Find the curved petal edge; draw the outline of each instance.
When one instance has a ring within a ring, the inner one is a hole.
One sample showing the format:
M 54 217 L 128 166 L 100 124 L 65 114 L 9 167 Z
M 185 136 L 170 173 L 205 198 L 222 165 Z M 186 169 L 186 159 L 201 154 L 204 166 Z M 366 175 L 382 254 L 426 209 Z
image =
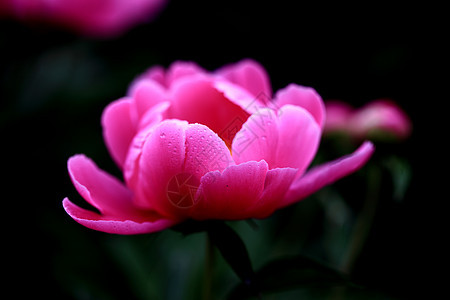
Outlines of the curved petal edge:
M 279 208 L 285 207 L 301 200 L 325 186 L 330 184 L 358 170 L 365 165 L 374 152 L 375 147 L 370 141 L 366 141 L 354 152 L 351 154 L 330 162 L 323 164 L 312 169 L 296 180 L 292 184 L 285 196 L 284 200 L 280 203 Z
M 162 218 L 151 221 L 139 222 L 132 220 L 110 218 L 82 208 L 74 204 L 66 197 L 63 201 L 63 206 L 68 215 L 80 224 L 91 229 L 108 233 L 127 235 L 137 234 L 152 233 L 166 229 L 178 223 L 177 221 Z

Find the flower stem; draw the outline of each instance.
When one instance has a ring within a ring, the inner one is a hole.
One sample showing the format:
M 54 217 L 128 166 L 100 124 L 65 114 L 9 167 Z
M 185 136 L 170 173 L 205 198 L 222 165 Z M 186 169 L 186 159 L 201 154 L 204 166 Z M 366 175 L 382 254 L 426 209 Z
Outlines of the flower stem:
M 203 298 L 204 300 L 208 300 L 213 299 L 212 296 L 213 276 L 214 254 L 214 248 L 210 238 L 209 235 L 206 235 L 205 263 L 205 267 L 203 293 Z

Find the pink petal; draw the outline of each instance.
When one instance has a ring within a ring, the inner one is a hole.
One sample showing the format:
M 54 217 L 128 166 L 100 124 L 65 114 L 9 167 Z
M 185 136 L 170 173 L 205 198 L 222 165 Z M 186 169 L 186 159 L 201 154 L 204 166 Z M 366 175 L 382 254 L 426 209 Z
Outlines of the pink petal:
M 297 173 L 297 170 L 292 168 L 276 168 L 268 171 L 266 177 L 264 185 L 264 190 L 260 198 L 251 209 L 253 219 L 254 218 L 263 218 L 267 217 L 273 213 L 278 207 L 285 195 L 293 181 Z
M 166 101 L 165 102 L 161 102 L 148 109 L 141 117 L 139 121 L 138 127 L 138 131 L 142 130 L 144 128 L 151 126 L 153 126 L 161 122 L 164 118 L 165 117 L 163 117 L 170 106 L 170 102 Z
M 250 59 L 245 59 L 235 64 L 231 64 L 220 69 L 216 73 L 224 77 L 231 82 L 236 84 L 244 88 L 251 93 L 253 97 L 257 97 L 264 94 L 264 98 L 268 100 L 271 99 L 272 93 L 271 86 L 268 74 L 262 66 L 258 63 Z
M 130 146 L 126 160 L 124 166 L 123 173 L 125 181 L 128 187 L 136 193 L 139 183 L 139 165 L 141 157 L 144 144 L 155 129 L 156 126 L 152 126 L 154 123 L 150 123 L 149 125 L 141 129 L 135 136 Z
M 347 103 L 336 100 L 332 100 L 325 103 L 326 111 L 326 120 L 324 128 L 324 131 L 328 132 L 337 131 L 344 131 L 349 130 L 349 126 L 348 126 L 353 114 L 353 108 Z
M 230 101 L 241 107 L 245 111 L 250 114 L 256 113 L 259 109 L 266 108 L 268 105 L 266 97 L 256 97 L 249 93 L 248 91 L 237 85 L 223 80 L 215 80 L 213 86 L 219 91 Z
M 363 137 L 376 130 L 385 131 L 393 134 L 400 138 L 405 138 L 410 134 L 411 128 L 411 124 L 408 117 L 394 102 L 387 100 L 375 100 L 366 105 L 355 112 L 352 119 L 349 123 L 349 128 L 357 137 Z
M 139 182 L 136 187 L 142 190 L 136 190 L 135 201 L 138 206 L 149 209 L 153 209 L 167 216 L 173 216 L 176 212 L 175 207 L 168 201 L 167 194 L 167 185 L 171 178 L 182 172 L 185 160 L 185 131 L 188 125 L 187 122 L 176 120 L 168 120 L 162 122 L 154 128 L 150 130 L 149 134 L 143 142 L 139 160 L 135 166 Z M 139 154 L 139 148 L 135 151 Z
M 130 86 L 129 90 L 128 95 L 132 95 L 139 84 L 143 81 L 150 81 L 159 85 L 164 89 L 168 90 L 173 83 L 173 82 L 186 76 L 207 73 L 203 69 L 193 62 L 175 61 L 177 62 L 172 63 L 167 71 L 161 66 L 154 66 L 150 68 L 142 74 L 135 79 Z
M 143 190 L 136 189 L 136 199 L 141 207 L 151 208 L 167 216 L 184 216 L 187 212 L 183 208 L 181 203 L 189 190 L 176 191 L 187 179 L 191 188 L 196 190 L 200 183 L 200 179 L 205 173 L 216 170 L 221 171 L 234 163 L 228 149 L 222 140 L 206 126 L 199 124 L 189 124 L 181 121 L 170 120 L 162 122 L 158 127 L 153 128 L 145 140 L 139 160 L 139 166 L 134 165 L 134 170 L 139 169 L 139 177 L 131 180 L 140 182 L 136 186 Z
M 98 168 L 92 160 L 83 155 L 75 155 L 68 160 L 68 172 L 75 187 L 82 197 L 89 203 L 98 209 L 103 215 L 123 216 L 132 216 L 139 212 L 133 207 L 131 191 L 127 188 L 117 179 L 109 174 Z
M 139 124 L 144 114 L 150 109 L 156 105 L 167 100 L 166 91 L 157 83 L 153 81 L 147 80 L 143 80 L 136 84 L 131 95 L 133 99 L 133 104 L 131 112 L 134 124 Z
M 374 151 L 374 145 L 370 142 L 366 141 L 352 154 L 314 168 L 306 173 L 305 175 L 297 179 L 291 186 L 284 200 L 280 203 L 280 208 L 287 206 L 301 200 L 325 186 L 330 184 L 356 171 L 365 165 L 365 164 L 371 156 Z
M 289 167 L 297 169 L 299 176 L 307 168 L 316 153 L 320 138 L 321 133 L 320 128 L 309 113 L 303 108 L 290 105 L 286 105 L 279 110 L 278 114 L 272 110 L 268 109 L 261 109 L 250 117 L 235 137 L 233 141 L 232 148 L 233 158 L 237 164 L 247 161 L 258 161 L 263 159 L 267 161 L 270 169 Z
M 179 61 L 175 61 L 177 62 L 172 63 L 167 72 L 166 77 L 166 87 L 170 87 L 174 82 L 184 77 L 189 76 L 206 73 L 207 72 L 195 63 L 193 62 Z
M 161 66 L 154 66 L 150 68 L 133 80 L 129 87 L 127 94 L 127 95 L 131 96 L 135 91 L 136 87 L 140 84 L 141 81 L 152 81 L 159 84 L 160 86 L 165 88 L 166 87 L 165 82 L 165 69 Z
M 172 90 L 172 104 L 168 111 L 166 118 L 174 118 L 188 121 L 190 123 L 199 123 L 205 125 L 218 134 L 230 146 L 233 137 L 250 115 L 240 107 L 230 101 L 219 91 L 213 85 L 214 81 L 204 76 L 196 76 L 179 80 Z
M 192 174 L 199 179 L 205 174 L 210 171 L 214 171 L 216 170 L 221 172 L 229 166 L 234 164 L 234 163 L 229 150 L 225 144 L 224 141 L 219 138 L 218 135 L 205 126 L 200 124 L 190 124 L 186 131 L 186 154 L 184 168 L 184 172 Z
M 130 235 L 131 234 L 139 234 L 150 233 L 160 231 L 175 225 L 177 222 L 169 219 L 157 218 L 155 214 L 147 219 L 147 221 L 139 221 L 118 217 L 103 216 L 91 211 L 79 207 L 74 204 L 66 197 L 63 201 L 63 206 L 66 212 L 77 222 L 82 225 L 91 229 L 109 233 Z
M 124 98 L 111 103 L 107 106 L 103 112 L 102 117 L 103 136 L 107 147 L 112 157 L 119 167 L 122 168 L 125 161 L 129 146 L 135 134 L 136 129 L 131 117 L 132 101 L 128 98 Z
M 325 107 L 321 98 L 317 92 L 313 88 L 301 86 L 294 84 L 289 84 L 285 89 L 280 90 L 276 93 L 274 101 L 274 105 L 278 107 L 288 104 L 296 105 L 305 109 L 312 115 L 321 128 L 323 128 L 325 120 Z
M 213 219 L 227 219 L 231 220 L 242 219 L 253 217 L 251 209 L 260 198 L 263 192 L 266 175 L 268 168 L 267 164 L 264 160 L 259 162 L 251 161 L 238 165 L 230 166 L 221 173 L 217 171 L 210 172 L 201 178 L 201 183 L 197 195 L 197 199 L 193 207 L 190 212 L 191 217 L 198 220 Z
M 130 189 L 135 190 L 139 184 L 139 163 L 142 152 L 143 146 L 148 137 L 153 131 L 155 126 L 162 121 L 162 114 L 166 111 L 170 104 L 167 102 L 163 102 L 156 105 L 150 109 L 143 115 L 140 126 L 141 127 L 138 132 L 134 137 L 129 148 L 124 165 L 123 169 L 123 173 L 125 181 L 127 185 Z

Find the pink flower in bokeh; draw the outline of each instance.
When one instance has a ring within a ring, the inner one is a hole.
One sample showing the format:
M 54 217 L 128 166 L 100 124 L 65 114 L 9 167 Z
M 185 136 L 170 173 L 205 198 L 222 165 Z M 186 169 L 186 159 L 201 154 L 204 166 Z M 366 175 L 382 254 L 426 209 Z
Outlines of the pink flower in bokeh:
M 402 139 L 408 137 L 411 132 L 411 121 L 405 112 L 397 105 L 393 101 L 387 100 L 375 100 L 356 110 L 348 104 L 337 100 L 326 101 L 326 108 L 327 118 L 324 130 L 326 132 L 344 132 L 357 139 L 364 139 L 375 134 L 393 136 L 398 139 Z
M 365 142 L 352 154 L 306 171 L 317 151 L 325 119 L 325 109 L 321 97 L 311 88 L 291 84 L 273 96 L 268 75 L 259 64 L 251 60 L 244 60 L 210 73 L 193 63 L 175 62 L 167 71 L 160 67 L 151 68 L 132 83 L 127 96 L 112 103 L 105 109 L 102 118 L 105 142 L 114 160 L 123 172 L 124 183 L 98 168 L 93 161 L 83 155 L 74 155 L 68 162 L 69 173 L 78 192 L 100 212 L 95 212 L 81 208 L 66 198 L 62 203 L 66 211 L 74 220 L 87 227 L 109 233 L 132 234 L 155 232 L 170 227 L 187 219 L 204 220 L 212 219 L 235 220 L 251 218 L 265 218 L 276 210 L 295 203 L 327 185 L 361 168 L 371 156 L 374 148 L 370 142 Z
M 26 21 L 50 23 L 55 25 L 64 27 L 88 36 L 109 37 L 116 36 L 136 25 L 151 20 L 165 5 L 168 0 L 0 0 L 0 15 L 5 15 L 17 18 Z

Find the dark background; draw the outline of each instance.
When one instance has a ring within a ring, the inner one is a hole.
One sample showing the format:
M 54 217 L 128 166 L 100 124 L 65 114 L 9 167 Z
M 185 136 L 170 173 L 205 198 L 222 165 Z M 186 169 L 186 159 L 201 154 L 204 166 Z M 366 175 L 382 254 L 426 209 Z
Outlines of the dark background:
M 292 82 L 314 87 L 324 99 L 341 99 L 357 106 L 378 98 L 391 98 L 403 107 L 413 122 L 413 135 L 403 143 L 377 145 L 377 157 L 390 153 L 400 157 L 411 166 L 411 182 L 402 201 L 383 200 L 378 205 L 370 234 L 352 273 L 356 281 L 394 297 L 408 299 L 434 295 L 443 287 L 443 277 L 440 273 L 448 256 L 442 253 L 444 240 L 448 239 L 440 214 L 449 195 L 439 182 L 449 176 L 438 172 L 446 161 L 438 149 L 443 148 L 440 142 L 446 138 L 439 112 L 443 112 L 446 97 L 439 93 L 446 55 L 442 45 L 447 37 L 443 34 L 444 20 L 440 15 L 441 8 L 415 6 L 401 7 L 378 3 L 366 6 L 316 5 L 306 4 L 294 5 L 287 1 L 275 1 L 271 5 L 234 1 L 170 1 L 169 5 L 154 22 L 137 26 L 122 36 L 105 40 L 88 38 L 40 25 L 21 24 L 12 20 L 0 21 L 0 123 L 2 146 L 3 231 L 6 237 L 3 241 L 5 274 L 12 282 L 10 286 L 17 295 L 56 295 L 65 299 L 123 299 L 143 298 L 141 293 L 131 297 L 127 285 L 127 270 L 114 258 L 128 252 L 130 240 L 158 261 L 167 249 L 150 250 L 154 237 L 109 237 L 105 234 L 91 231 L 76 224 L 63 211 L 61 201 L 66 195 L 81 204 L 66 172 L 66 159 L 76 153 L 84 153 L 95 160 L 102 168 L 118 176 L 119 172 L 110 159 L 101 137 L 100 116 L 104 107 L 110 102 L 124 95 L 128 85 L 135 76 L 153 64 L 169 65 L 176 60 L 190 60 L 209 70 L 246 58 L 257 59 L 268 71 L 275 91 Z M 172 278 L 165 264 L 150 265 L 156 279 L 168 281 Z M 336 187 L 351 191 L 361 191 L 350 179 Z M 177 235 L 163 234 L 162 239 L 177 239 Z M 111 252 L 105 251 L 113 243 L 121 244 Z M 115 291 L 109 294 L 103 290 L 106 285 Z

